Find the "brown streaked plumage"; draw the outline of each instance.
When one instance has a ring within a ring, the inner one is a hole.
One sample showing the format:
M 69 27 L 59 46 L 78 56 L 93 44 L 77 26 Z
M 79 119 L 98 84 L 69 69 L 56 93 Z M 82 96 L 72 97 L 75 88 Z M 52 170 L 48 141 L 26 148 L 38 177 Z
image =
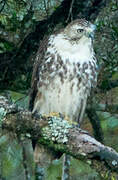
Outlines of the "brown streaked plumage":
M 97 70 L 96 59 L 94 55 L 93 44 L 92 45 L 93 39 L 94 25 L 87 21 L 83 19 L 79 19 L 72 22 L 65 28 L 54 34 L 48 37 L 44 38 L 40 45 L 39 50 L 37 54 L 36 59 L 33 70 L 29 108 L 34 113 L 44 114 L 59 113 L 63 115 L 68 117 L 71 121 L 75 121 L 80 124 L 82 121 L 86 105 L 87 99 L 90 93 L 92 87 L 96 86 L 97 78 Z M 39 157 L 38 152 L 40 152 L 40 147 L 37 145 L 35 149 L 34 157 L 36 162 L 39 162 Z M 46 160 L 42 160 L 43 162 Z
M 97 74 L 96 69 L 97 67 L 93 49 L 92 40 L 91 38 L 93 34 L 94 30 L 94 26 L 89 22 L 83 19 L 79 19 L 72 22 L 64 29 L 60 31 L 60 32 L 50 36 L 49 38 L 45 38 L 40 45 L 39 51 L 38 51 L 35 63 L 34 68 L 32 79 L 31 91 L 30 100 L 30 109 L 31 111 L 43 114 L 48 114 L 52 112 L 57 112 L 62 114 L 66 114 L 72 121 L 77 121 L 80 123 L 82 120 L 86 105 L 87 98 L 90 93 L 91 87 L 95 85 L 97 80 Z

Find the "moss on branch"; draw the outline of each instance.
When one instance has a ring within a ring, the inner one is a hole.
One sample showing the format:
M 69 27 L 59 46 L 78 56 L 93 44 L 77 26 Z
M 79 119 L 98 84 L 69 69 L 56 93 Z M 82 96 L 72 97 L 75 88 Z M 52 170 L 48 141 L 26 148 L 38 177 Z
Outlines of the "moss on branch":
M 118 173 L 118 153 L 113 149 L 109 147 L 105 146 L 96 140 L 92 137 L 85 131 L 72 124 L 69 124 L 69 122 L 60 117 L 51 116 L 49 117 L 44 116 L 40 115 L 32 115 L 32 113 L 28 111 L 21 109 L 17 111 L 12 111 L 11 109 L 10 114 L 7 109 L 10 105 L 7 103 L 5 112 L 8 112 L 2 122 L 2 128 L 13 132 L 19 135 L 23 135 L 31 139 L 35 139 L 36 140 L 41 144 L 45 145 L 46 147 L 55 151 L 69 154 L 78 159 L 83 159 L 85 160 L 89 158 L 89 159 L 93 159 L 97 160 L 98 159 L 101 161 L 105 162 L 107 167 L 110 167 L 113 171 L 117 171 Z M 2 107 L 2 103 L 0 103 L 0 108 Z M 5 109 L 5 104 L 4 107 Z

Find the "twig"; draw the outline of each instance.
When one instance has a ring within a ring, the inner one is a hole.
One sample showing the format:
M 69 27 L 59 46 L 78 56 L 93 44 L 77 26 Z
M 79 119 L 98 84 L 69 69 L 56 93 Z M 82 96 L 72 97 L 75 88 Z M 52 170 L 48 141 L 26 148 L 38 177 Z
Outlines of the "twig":
M 6 0 L 3 0 L 1 3 L 0 1 L 1 5 L 3 1 L 2 9 L 1 7 L 0 12 L 1 13 L 2 12 L 5 6 Z
M 69 20 L 70 17 L 72 22 L 73 18 L 72 11 L 73 5 L 75 0 L 72 0 L 70 7 L 68 16 L 66 22 L 66 24 Z

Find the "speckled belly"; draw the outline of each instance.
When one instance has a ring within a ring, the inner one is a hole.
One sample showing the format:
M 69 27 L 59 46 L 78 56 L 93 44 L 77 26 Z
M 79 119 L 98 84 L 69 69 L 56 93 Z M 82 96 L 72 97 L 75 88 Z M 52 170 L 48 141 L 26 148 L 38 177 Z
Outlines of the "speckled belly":
M 67 116 L 68 117 L 73 121 L 78 121 L 78 116 L 79 118 L 79 122 L 82 119 L 85 108 L 87 98 L 86 87 L 83 86 L 82 82 L 79 84 L 79 88 L 78 89 L 77 79 L 73 79 L 71 82 L 67 79 L 62 83 L 60 78 L 58 77 L 57 77 L 46 87 L 47 86 L 42 86 L 38 88 L 38 91 L 34 106 L 33 112 L 35 112 L 35 111 L 41 114 L 48 114 L 53 112 L 58 113 L 60 113 Z

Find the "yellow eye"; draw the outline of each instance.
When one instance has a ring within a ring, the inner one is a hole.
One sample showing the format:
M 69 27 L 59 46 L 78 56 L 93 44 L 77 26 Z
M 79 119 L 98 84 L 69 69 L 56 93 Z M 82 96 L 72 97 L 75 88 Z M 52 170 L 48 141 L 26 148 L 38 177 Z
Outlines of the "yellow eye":
M 85 30 L 83 29 L 77 29 L 78 34 L 79 33 L 81 33 Z

